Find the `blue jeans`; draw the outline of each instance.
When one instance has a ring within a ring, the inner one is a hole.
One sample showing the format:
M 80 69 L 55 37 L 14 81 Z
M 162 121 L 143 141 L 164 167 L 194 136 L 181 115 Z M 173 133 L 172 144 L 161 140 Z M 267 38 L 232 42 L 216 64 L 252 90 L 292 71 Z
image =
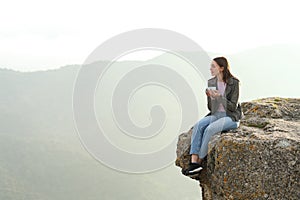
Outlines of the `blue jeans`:
M 208 143 L 211 137 L 212 136 L 222 131 L 233 129 L 235 129 L 239 126 L 239 122 L 237 122 L 233 121 L 230 117 L 226 116 L 226 112 L 217 112 L 212 115 L 203 118 L 195 124 L 193 129 L 191 141 L 191 145 L 190 154 L 198 154 L 200 159 L 202 159 L 207 155 L 208 151 Z

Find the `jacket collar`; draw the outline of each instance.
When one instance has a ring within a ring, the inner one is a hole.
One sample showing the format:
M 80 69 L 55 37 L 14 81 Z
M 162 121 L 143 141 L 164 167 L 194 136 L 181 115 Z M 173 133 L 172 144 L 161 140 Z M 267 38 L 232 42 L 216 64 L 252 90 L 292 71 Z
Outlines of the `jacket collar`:
M 228 85 L 232 85 L 233 83 L 233 78 L 231 77 L 227 80 L 229 81 L 225 84 Z M 217 85 L 217 77 L 214 77 L 213 79 L 216 85 Z
M 227 84 L 226 82 L 225 95 L 227 96 L 230 92 L 232 90 L 233 82 L 234 84 L 233 79 L 231 76 L 228 80 Z M 215 82 L 216 87 L 218 87 L 217 84 L 218 86 L 217 81 L 217 77 L 214 77 L 213 79 Z

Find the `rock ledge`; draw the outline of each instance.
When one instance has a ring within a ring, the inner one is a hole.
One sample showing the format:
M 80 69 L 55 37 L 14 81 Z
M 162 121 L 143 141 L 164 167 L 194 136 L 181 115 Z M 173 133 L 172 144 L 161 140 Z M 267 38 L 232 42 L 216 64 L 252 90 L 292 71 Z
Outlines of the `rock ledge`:
M 299 160 L 300 156 L 300 99 L 270 98 L 266 98 L 248 102 L 242 103 L 244 115 L 239 128 L 230 132 L 216 135 L 212 138 L 209 144 L 209 152 L 207 158 L 204 163 L 204 168 L 200 174 L 190 178 L 199 180 L 202 191 L 203 200 L 248 199 L 290 199 L 300 199 L 300 165 Z M 178 140 L 176 165 L 184 169 L 186 168 L 190 160 L 189 151 L 190 146 L 191 130 L 180 135 Z

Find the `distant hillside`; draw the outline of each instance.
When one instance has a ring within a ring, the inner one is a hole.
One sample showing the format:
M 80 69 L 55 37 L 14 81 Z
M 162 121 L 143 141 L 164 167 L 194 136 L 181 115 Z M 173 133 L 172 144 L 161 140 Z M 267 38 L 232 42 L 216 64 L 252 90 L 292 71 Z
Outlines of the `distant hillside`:
M 83 148 L 76 133 L 72 115 L 72 93 L 73 85 L 79 66 L 72 66 L 50 71 L 23 73 L 7 70 L 0 70 L 0 114 L 1 125 L 0 130 L 0 199 L 10 200 L 29 199 L 61 200 L 72 199 L 76 200 L 123 199 L 168 199 L 172 200 L 177 198 L 184 199 L 189 191 L 189 197 L 194 198 L 198 197 L 200 192 L 196 184 L 186 180 L 174 165 L 158 172 L 141 175 L 124 174 L 110 169 L 93 159 Z
M 242 101 L 246 101 L 264 97 L 272 97 L 276 96 L 285 97 L 300 97 L 300 94 L 295 87 L 300 84 L 300 79 L 297 77 L 300 72 L 300 45 L 294 44 L 296 45 L 277 45 L 261 47 L 249 50 L 236 54 L 228 56 L 232 69 L 233 74 L 237 76 L 240 80 L 242 89 L 241 94 Z

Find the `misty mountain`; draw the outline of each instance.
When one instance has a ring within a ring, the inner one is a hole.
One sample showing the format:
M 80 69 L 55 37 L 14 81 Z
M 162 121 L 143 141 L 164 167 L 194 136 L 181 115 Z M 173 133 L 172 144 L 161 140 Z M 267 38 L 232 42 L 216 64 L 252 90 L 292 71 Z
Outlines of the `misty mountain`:
M 266 46 L 244 51 L 240 53 L 227 56 L 231 65 L 232 73 L 240 79 L 241 83 L 241 100 L 246 101 L 263 97 L 272 97 L 276 96 L 285 97 L 300 97 L 300 93 L 297 88 L 300 84 L 300 80 L 298 77 L 300 70 L 300 44 L 295 44 L 293 45 L 278 45 Z
M 94 159 L 82 146 L 76 132 L 72 114 L 72 89 L 79 66 L 68 66 L 58 70 L 24 73 L 1 69 L 0 74 L 1 100 L 0 109 L 1 115 L 0 138 L 0 199 L 56 199 L 131 199 L 168 199 L 185 198 L 188 190 L 190 199 L 199 197 L 200 192 L 197 184 L 189 180 L 181 175 L 179 168 L 171 166 L 157 172 L 140 175 L 134 175 L 120 172 L 110 169 Z
M 72 94 L 74 84 L 80 65 L 73 65 L 54 70 L 31 72 L 20 72 L 4 69 L 0 69 L 0 188 L 0 199 L 10 200 L 27 199 L 64 199 L 83 199 L 87 200 L 108 199 L 198 199 L 201 194 L 197 183 L 181 175 L 179 168 L 172 165 L 156 172 L 136 175 L 123 173 L 110 169 L 94 159 L 83 147 L 76 132 L 72 109 Z M 299 45 L 285 46 L 277 45 L 258 48 L 227 56 L 230 62 L 232 73 L 241 80 L 241 101 L 273 96 L 288 97 L 300 97 L 297 87 L 300 83 L 298 77 L 300 64 Z M 166 54 L 150 60 L 160 62 L 167 59 L 175 65 L 179 63 Z M 119 63 L 120 66 L 137 65 L 135 61 Z M 199 96 L 203 96 L 202 90 L 198 90 Z M 209 53 L 213 57 L 217 54 Z M 200 87 L 206 88 L 205 82 L 204 85 Z

